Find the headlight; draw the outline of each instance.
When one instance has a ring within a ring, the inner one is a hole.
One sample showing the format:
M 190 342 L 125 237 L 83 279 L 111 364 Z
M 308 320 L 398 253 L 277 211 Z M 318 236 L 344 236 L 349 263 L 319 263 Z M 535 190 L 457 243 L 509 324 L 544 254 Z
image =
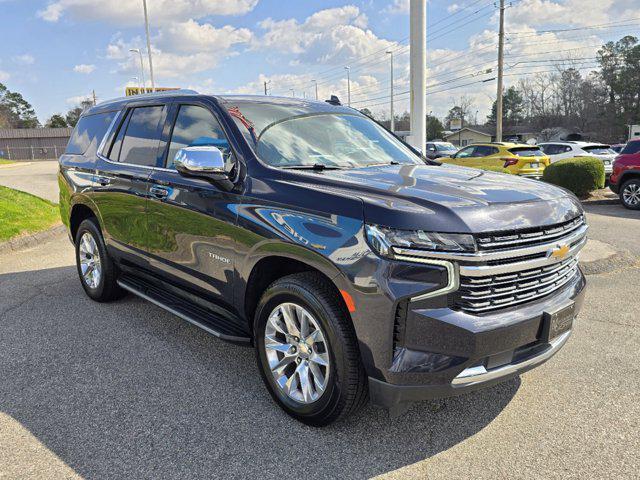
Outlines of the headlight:
M 392 247 L 408 248 L 441 252 L 476 252 L 476 246 L 473 236 L 469 234 L 461 234 L 428 232 L 421 230 L 401 230 L 375 225 L 366 224 L 366 233 L 369 244 L 375 252 L 382 256 L 394 258 Z

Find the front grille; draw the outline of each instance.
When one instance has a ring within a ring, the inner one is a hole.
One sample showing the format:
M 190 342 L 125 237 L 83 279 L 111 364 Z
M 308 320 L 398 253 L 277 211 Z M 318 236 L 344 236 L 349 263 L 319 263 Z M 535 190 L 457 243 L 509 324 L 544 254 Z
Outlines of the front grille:
M 498 275 L 482 277 L 461 277 L 459 290 L 454 294 L 454 308 L 473 313 L 480 313 L 500 309 L 534 300 L 550 294 L 570 281 L 578 273 L 578 258 L 572 257 L 557 264 Z
M 514 248 L 539 244 L 563 237 L 583 226 L 585 223 L 584 215 L 580 215 L 572 220 L 549 226 L 509 231 L 504 231 L 492 233 L 477 235 L 476 240 L 480 251 Z

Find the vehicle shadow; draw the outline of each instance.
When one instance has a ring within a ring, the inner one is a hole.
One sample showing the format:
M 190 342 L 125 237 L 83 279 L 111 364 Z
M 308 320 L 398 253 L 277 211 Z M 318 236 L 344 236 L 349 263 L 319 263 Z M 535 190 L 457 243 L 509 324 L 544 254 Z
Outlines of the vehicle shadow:
M 386 411 L 370 406 L 345 421 L 324 429 L 314 429 L 292 420 L 275 405 L 262 384 L 257 371 L 253 349 L 224 343 L 157 307 L 131 296 L 109 304 L 92 303 L 82 292 L 73 266 L 46 270 L 0 275 L 0 411 L 11 416 L 76 472 L 88 478 L 172 478 L 251 477 L 358 478 L 374 476 L 426 459 L 459 443 L 487 426 L 507 405 L 520 387 L 519 379 L 476 393 L 442 401 L 418 403 L 401 418 L 390 419 Z
M 587 203 L 583 204 L 584 210 L 588 213 L 619 218 L 634 219 L 640 219 L 640 211 L 636 210 L 631 210 L 624 207 L 618 200 L 609 203 L 593 204 Z

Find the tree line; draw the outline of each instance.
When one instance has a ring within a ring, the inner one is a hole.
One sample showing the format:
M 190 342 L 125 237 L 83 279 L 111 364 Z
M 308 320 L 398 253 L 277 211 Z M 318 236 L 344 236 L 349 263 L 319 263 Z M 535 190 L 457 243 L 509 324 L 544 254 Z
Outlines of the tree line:
M 42 126 L 37 117 L 33 107 L 20 93 L 11 91 L 7 88 L 4 84 L 0 83 L 0 128 L 37 128 Z M 59 113 L 52 115 L 45 123 L 45 127 L 53 128 L 66 127 L 74 127 L 78 121 L 81 114 L 94 103 L 89 100 L 84 100 L 77 106 L 72 108 L 64 115 Z
M 521 78 L 516 84 L 507 88 L 503 94 L 503 125 L 505 129 L 515 126 L 526 125 L 534 132 L 541 132 L 541 138 L 549 137 L 562 130 L 579 133 L 595 140 L 614 143 L 627 141 L 629 124 L 640 124 L 640 43 L 635 36 L 626 36 L 617 41 L 604 44 L 597 52 L 595 60 L 598 68 L 584 74 L 579 67 L 580 62 L 569 59 L 554 65 L 550 72 L 539 73 Z M 463 94 L 455 103 L 441 123 L 434 117 L 428 117 L 427 139 L 441 138 L 442 129 L 450 129 L 452 119 L 461 120 L 464 126 L 476 124 L 477 110 L 471 97 Z M 409 113 L 405 112 L 395 118 L 396 130 L 409 130 Z M 485 125 L 495 125 L 496 121 L 496 101 L 485 121 Z M 390 122 L 387 118 L 377 119 L 388 128 Z

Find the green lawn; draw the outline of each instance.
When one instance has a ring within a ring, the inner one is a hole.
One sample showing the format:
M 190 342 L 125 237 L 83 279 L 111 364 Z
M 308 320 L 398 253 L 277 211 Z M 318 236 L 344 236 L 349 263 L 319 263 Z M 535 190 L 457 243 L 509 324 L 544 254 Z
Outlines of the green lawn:
M 0 242 L 5 241 L 21 234 L 37 232 L 48 228 L 59 222 L 60 216 L 57 205 L 29 194 L 0 186 Z
M 9 160 L 1 158 L 0 159 L 0 165 L 16 163 L 12 160 Z

